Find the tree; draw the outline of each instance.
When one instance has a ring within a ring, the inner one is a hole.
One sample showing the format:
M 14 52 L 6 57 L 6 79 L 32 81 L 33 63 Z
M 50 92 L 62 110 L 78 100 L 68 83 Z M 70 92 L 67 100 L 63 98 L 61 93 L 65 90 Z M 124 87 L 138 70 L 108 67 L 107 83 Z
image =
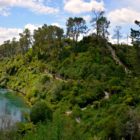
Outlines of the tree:
M 25 29 L 23 32 L 23 33 L 18 34 L 20 35 L 20 37 L 19 41 L 22 54 L 25 54 L 29 49 L 31 45 L 31 34 L 29 29 Z
M 51 26 L 47 26 L 46 24 L 44 25 L 40 28 L 39 29 L 34 31 L 33 39 L 34 38 L 33 50 L 40 55 L 49 55 L 49 56 L 53 53 L 50 53 L 54 50 L 56 51 L 54 52 L 59 52 L 61 45 L 61 39 L 62 41 L 64 31 L 60 27 L 49 25 Z
M 140 59 L 140 29 L 136 30 L 131 28 L 131 33 L 132 43 L 136 48 L 137 50 L 137 54 Z M 140 26 L 140 21 L 137 21 L 136 19 L 135 23 L 139 28 Z
M 4 51 L 3 49 L 4 52 L 4 56 L 6 57 L 10 57 L 11 55 L 11 47 L 10 40 L 6 40 L 8 41 L 4 41 L 3 46 Z
M 139 75 L 140 73 L 139 74 L 140 71 L 140 29 L 136 29 L 138 30 L 134 29 L 131 28 L 131 33 L 132 43 L 136 51 L 136 58 L 135 59 L 137 63 L 136 68 L 138 72 Z M 140 21 L 137 21 L 136 19 L 135 24 L 140 28 Z
M 78 40 L 78 36 L 79 38 L 80 34 L 82 34 L 86 33 L 87 28 L 86 23 L 86 22 L 83 18 L 79 17 L 72 18 L 70 17 L 67 21 L 66 25 L 67 27 L 67 35 L 68 37 L 74 39 L 72 40 L 77 42 Z
M 15 39 L 14 37 L 11 42 L 10 40 L 4 41 L 4 42 L 0 47 L 0 53 L 1 57 L 13 57 L 16 53 L 16 48 L 18 45 L 16 44 L 18 44 L 16 40 Z
M 100 28 L 99 32 L 100 30 L 100 36 L 104 37 L 102 38 L 107 38 L 109 34 L 108 30 L 107 30 L 109 27 L 110 21 L 108 21 L 106 17 L 102 17 L 102 19 L 101 17 L 98 21 L 99 26 L 100 24 L 99 28 L 100 26 L 99 30 Z
M 62 43 L 63 33 L 64 33 L 63 29 L 62 29 L 59 27 L 50 25 L 49 27 L 48 25 L 48 34 L 47 45 L 50 51 L 49 50 L 49 55 L 54 58 L 58 58 L 59 55 L 61 50 L 62 50 Z
M 138 140 L 140 135 L 139 122 L 140 124 L 140 118 L 139 114 L 135 111 L 133 110 L 129 110 L 126 115 L 125 117 L 126 121 L 125 119 L 126 122 L 124 124 L 124 130 L 123 130 L 125 138 L 130 140 L 134 140 L 132 139 L 137 140 Z
M 137 45 L 139 45 L 140 43 L 140 30 L 136 30 L 131 28 L 131 32 L 132 44 Z M 140 26 L 140 21 L 137 21 L 136 19 L 135 23 L 139 28 Z
M 117 43 L 119 46 L 120 40 L 121 36 L 122 38 L 121 30 L 121 26 L 116 26 L 114 30 L 114 34 L 113 38 L 117 39 Z
M 52 113 L 51 109 L 47 106 L 46 102 L 42 101 L 38 102 L 33 106 L 31 110 L 30 117 L 31 121 L 35 124 L 39 122 L 42 122 L 47 121 L 52 119 Z
M 20 52 L 19 48 L 20 50 L 19 46 L 19 42 L 15 39 L 17 38 L 13 38 L 11 42 L 11 47 L 12 51 L 11 49 L 12 56 L 13 56 L 19 53 Z
M 104 18 L 104 11 L 93 11 L 92 14 L 93 12 L 93 17 L 91 21 L 93 27 L 95 28 L 97 37 L 102 36 L 100 37 L 106 38 L 107 38 L 107 37 L 109 33 L 107 29 L 109 28 L 110 20 L 109 22 L 105 16 Z
M 40 27 L 36 30 L 34 30 L 33 38 L 34 42 L 33 45 L 33 49 L 34 53 L 39 54 L 43 54 L 44 52 L 44 48 L 43 44 L 45 44 L 47 36 L 46 34 L 48 34 L 46 32 L 48 31 L 46 31 L 48 26 L 45 24 L 41 27 Z

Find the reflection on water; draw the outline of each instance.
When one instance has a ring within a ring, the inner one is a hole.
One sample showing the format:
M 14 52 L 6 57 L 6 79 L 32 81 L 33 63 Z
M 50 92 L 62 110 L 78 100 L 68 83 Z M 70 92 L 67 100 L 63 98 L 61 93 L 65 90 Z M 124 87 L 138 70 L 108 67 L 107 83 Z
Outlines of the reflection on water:
M 4 129 L 9 128 L 9 127 L 14 125 L 16 122 L 20 122 L 24 120 L 23 116 L 23 112 L 27 112 L 27 109 L 19 106 L 17 106 L 14 104 L 13 103 L 10 99 L 6 98 L 7 97 L 3 95 L 7 94 L 7 91 L 5 90 L 1 90 L 0 88 L 0 129 Z

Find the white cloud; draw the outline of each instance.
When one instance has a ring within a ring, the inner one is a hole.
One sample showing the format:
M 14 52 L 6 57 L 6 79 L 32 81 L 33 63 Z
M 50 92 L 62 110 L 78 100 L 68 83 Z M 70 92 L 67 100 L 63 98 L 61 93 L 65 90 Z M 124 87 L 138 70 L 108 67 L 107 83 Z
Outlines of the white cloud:
M 116 7 L 118 8 L 114 9 L 107 14 L 107 18 L 111 21 L 110 29 L 110 33 L 113 35 L 114 34 L 113 29 L 114 31 L 115 26 L 121 26 L 122 28 L 122 32 L 124 35 L 124 37 L 120 39 L 121 44 L 122 43 L 131 44 L 131 40 L 129 37 L 127 40 L 127 35 L 131 34 L 130 33 L 130 28 L 136 27 L 134 26 L 134 21 L 136 20 L 140 20 L 140 10 L 139 6 L 140 0 L 134 0 L 136 1 L 130 0 L 122 0 L 118 2 L 118 0 L 114 0 L 115 4 L 116 2 Z M 118 41 L 114 39 L 112 39 L 111 36 L 109 40 L 113 43 L 115 43 Z
M 126 7 L 131 7 L 131 8 L 136 10 L 139 11 L 140 11 L 139 4 L 140 4 L 140 0 L 122 0 L 119 2 L 121 6 Z M 118 0 L 113 0 L 116 1 L 118 4 Z
M 19 37 L 19 33 L 20 33 L 24 32 L 22 31 L 28 28 L 33 36 L 34 29 L 35 30 L 36 30 L 40 27 L 42 27 L 42 25 L 33 24 L 29 23 L 30 24 L 26 24 L 23 28 L 10 28 L 0 27 L 0 44 L 3 44 L 4 41 L 9 40 L 10 40 L 15 37 L 18 41 Z M 62 26 L 58 23 L 53 23 L 50 25 L 54 25 L 60 27 Z
M 91 20 L 93 18 L 89 15 L 85 15 L 87 16 L 83 16 L 83 18 L 88 24 Z
M 44 5 L 44 0 L 0 0 L 0 15 L 6 16 L 10 14 L 10 8 L 15 7 L 19 7 L 26 8 L 36 13 L 41 14 L 46 14 L 55 13 L 59 11 L 59 10 L 52 7 L 51 7 Z
M 9 9 L 5 7 L 1 7 L 0 5 L 0 15 L 5 16 L 11 15 L 10 14 Z
M 32 24 L 28 23 L 30 24 L 25 25 L 24 29 L 28 28 L 31 32 L 32 35 L 34 31 L 35 30 L 42 26 L 43 25 L 38 25 Z
M 71 13 L 78 14 L 93 11 L 91 10 L 96 10 L 100 11 L 105 9 L 104 6 L 104 2 L 101 0 L 100 2 L 95 0 L 91 0 L 88 2 L 87 2 L 83 0 L 65 0 L 64 3 L 64 10 Z
M 56 22 L 57 23 L 55 23 L 50 24 L 58 27 L 62 27 L 61 26 L 60 24 Z
M 7 40 L 11 40 L 13 37 L 17 38 L 18 41 L 19 38 L 19 33 L 22 33 L 24 29 L 28 28 L 31 32 L 32 35 L 34 33 L 32 32 L 36 29 L 39 29 L 37 28 L 42 26 L 40 25 L 29 24 L 25 25 L 23 29 L 21 28 L 8 28 L 0 27 L 0 44 L 4 43 L 3 42 Z
M 127 35 L 126 38 L 120 38 L 119 42 L 121 43 L 119 44 L 127 44 L 132 45 L 132 41 L 130 37 L 128 38 L 127 39 Z M 117 44 L 117 39 L 113 39 L 110 35 L 109 39 L 109 43 L 110 42 L 113 44 Z
M 4 41 L 12 39 L 14 37 L 18 38 L 19 36 L 19 32 L 20 34 L 23 30 L 19 28 L 6 28 L 0 27 L 0 43 L 1 45 Z
M 132 9 L 128 8 L 120 8 L 122 9 L 117 9 L 113 11 L 112 11 L 108 14 L 108 18 L 112 23 L 116 25 L 119 24 L 130 24 L 135 23 L 133 22 L 137 19 L 138 20 L 140 20 L 140 12 L 138 12 Z

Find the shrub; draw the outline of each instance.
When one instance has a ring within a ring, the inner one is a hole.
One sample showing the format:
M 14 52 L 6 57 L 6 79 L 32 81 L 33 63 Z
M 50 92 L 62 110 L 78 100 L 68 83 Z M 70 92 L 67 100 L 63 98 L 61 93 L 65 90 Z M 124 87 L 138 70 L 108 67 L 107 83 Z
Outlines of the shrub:
M 42 75 L 40 78 L 40 80 L 41 84 L 45 84 L 46 82 L 50 80 L 51 79 L 47 76 L 49 75 Z
M 39 102 L 38 102 L 34 105 L 33 106 L 31 110 L 30 117 L 31 121 L 35 124 L 39 122 L 42 122 L 47 121 L 52 119 L 52 111 L 51 110 L 46 103 L 47 102 L 41 101 Z

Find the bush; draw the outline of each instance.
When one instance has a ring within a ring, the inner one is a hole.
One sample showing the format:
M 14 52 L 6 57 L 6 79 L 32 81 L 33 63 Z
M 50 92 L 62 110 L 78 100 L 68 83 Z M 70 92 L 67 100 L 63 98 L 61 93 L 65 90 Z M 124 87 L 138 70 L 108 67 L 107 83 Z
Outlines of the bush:
M 35 124 L 39 122 L 42 122 L 47 121 L 52 119 L 52 111 L 48 106 L 46 103 L 47 102 L 41 101 L 39 102 L 38 102 L 33 106 L 31 110 L 30 117 L 31 121 Z
M 40 82 L 41 84 L 45 84 L 46 82 L 50 80 L 51 79 L 47 76 L 49 75 L 42 75 L 40 78 Z

